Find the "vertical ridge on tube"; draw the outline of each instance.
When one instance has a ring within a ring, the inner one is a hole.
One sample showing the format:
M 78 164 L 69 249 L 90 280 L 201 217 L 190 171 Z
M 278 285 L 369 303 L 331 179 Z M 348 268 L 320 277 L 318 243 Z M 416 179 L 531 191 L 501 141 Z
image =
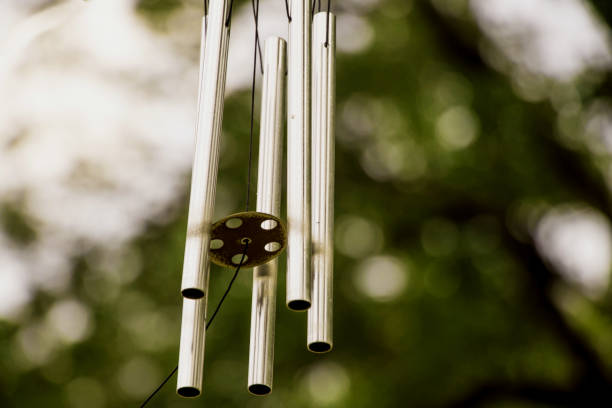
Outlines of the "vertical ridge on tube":
M 312 237 L 313 253 L 312 258 L 313 276 L 312 305 L 308 312 L 307 346 L 311 352 L 329 352 L 333 345 L 332 315 L 333 299 L 333 257 L 334 183 L 334 138 L 335 116 L 335 16 L 327 12 L 320 12 L 315 15 L 313 22 L 312 67 L 312 215 Z M 326 47 L 327 32 L 329 35 L 329 42 Z
M 288 60 L 287 141 L 287 207 L 288 229 L 287 264 L 287 306 L 293 310 L 307 310 L 311 305 L 311 277 L 310 206 L 310 58 L 311 9 L 309 0 L 291 0 L 290 5 L 291 21 L 289 25 Z
M 270 37 L 264 43 L 264 71 L 262 85 L 262 94 L 258 172 L 257 211 L 280 216 L 281 185 L 283 133 L 282 128 L 285 91 L 285 41 L 277 37 Z M 278 260 L 276 258 L 265 264 L 254 268 L 253 281 L 248 381 L 248 390 L 255 395 L 265 395 L 272 391 L 274 351 L 274 335 Z

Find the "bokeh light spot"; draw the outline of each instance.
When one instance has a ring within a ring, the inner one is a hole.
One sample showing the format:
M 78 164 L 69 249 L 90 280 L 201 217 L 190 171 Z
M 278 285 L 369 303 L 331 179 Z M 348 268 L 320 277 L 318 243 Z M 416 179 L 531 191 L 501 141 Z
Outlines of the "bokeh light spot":
M 336 404 L 348 395 L 350 387 L 350 378 L 346 369 L 334 362 L 326 361 L 311 366 L 306 373 L 304 381 L 314 406 L 327 406 Z
M 450 150 L 459 150 L 467 147 L 475 141 L 479 131 L 479 123 L 478 119 L 472 110 L 464 106 L 455 106 L 444 111 L 438 118 L 436 125 L 436 135 L 441 145 Z
M 390 256 L 373 256 L 365 260 L 358 265 L 356 276 L 356 286 L 362 293 L 375 300 L 384 302 L 393 300 L 402 294 L 406 287 L 408 282 L 408 270 L 405 264 L 397 258 Z
M 359 216 L 345 215 L 340 218 L 337 223 L 335 240 L 337 249 L 344 255 L 354 258 L 362 258 L 370 254 L 378 252 L 383 248 L 384 242 L 383 232 L 379 225 L 368 219 Z

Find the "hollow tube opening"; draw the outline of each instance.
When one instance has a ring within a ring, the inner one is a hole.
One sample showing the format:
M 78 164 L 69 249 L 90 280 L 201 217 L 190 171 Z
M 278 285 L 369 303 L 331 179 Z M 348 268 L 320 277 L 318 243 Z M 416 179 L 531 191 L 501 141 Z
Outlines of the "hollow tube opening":
M 194 387 L 182 387 L 177 390 L 177 394 L 183 397 L 189 398 L 193 398 L 199 396 L 201 391 Z
M 200 299 L 204 297 L 204 293 L 202 290 L 195 288 L 189 288 L 182 290 L 182 295 L 187 298 L 192 299 Z
M 304 311 L 309 309 L 311 305 L 312 304 L 308 301 L 304 300 L 291 300 L 293 301 L 289 301 L 287 305 L 289 309 L 293 310 L 294 311 Z
M 331 351 L 332 347 L 330 343 L 324 342 L 315 342 L 308 344 L 308 348 L 311 352 L 318 353 L 325 353 Z
M 270 387 L 263 384 L 253 384 L 248 387 L 248 391 L 253 394 L 256 395 L 266 395 L 270 393 L 271 392 L 271 388 Z

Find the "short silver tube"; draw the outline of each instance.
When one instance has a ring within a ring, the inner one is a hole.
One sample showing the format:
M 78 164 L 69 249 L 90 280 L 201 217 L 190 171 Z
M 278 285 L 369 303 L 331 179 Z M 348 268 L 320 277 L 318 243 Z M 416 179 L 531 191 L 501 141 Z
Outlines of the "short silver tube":
M 209 259 L 210 230 L 214 209 L 221 129 L 223 111 L 229 37 L 229 26 L 225 25 L 228 14 L 228 0 L 210 0 L 208 17 L 202 23 L 206 22 L 204 54 L 200 69 L 200 89 L 198 99 L 195 154 L 192 172 L 191 189 L 181 291 L 186 298 L 205 298 L 207 291 L 206 285 Z
M 202 299 L 195 299 L 183 298 L 183 307 L 181 329 L 178 370 L 177 381 L 177 394 L 183 397 L 196 397 L 200 395 L 202 391 L 204 354 L 206 301 Z
M 311 303 L 311 268 L 310 211 L 310 60 L 311 6 L 309 0 L 290 0 L 290 14 L 292 19 L 289 25 L 288 60 L 287 141 L 287 209 L 288 227 L 286 295 L 287 306 L 293 310 L 307 310 Z
M 335 15 L 321 11 L 314 16 L 313 25 L 312 64 L 312 238 L 313 252 L 312 256 L 313 278 L 312 303 L 308 313 L 307 346 L 310 351 L 319 353 L 330 351 L 333 345 L 332 315 L 333 299 L 333 237 L 334 215 L 334 158 L 335 100 Z
M 283 122 L 285 92 L 286 46 L 285 41 L 278 37 L 271 37 L 265 40 L 264 51 L 264 72 L 263 76 L 258 171 L 257 211 L 280 216 L 282 170 Z M 278 258 L 276 258 L 269 262 L 254 268 L 253 283 L 248 377 L 248 391 L 256 395 L 266 395 L 272 391 L 274 352 L 275 321 Z

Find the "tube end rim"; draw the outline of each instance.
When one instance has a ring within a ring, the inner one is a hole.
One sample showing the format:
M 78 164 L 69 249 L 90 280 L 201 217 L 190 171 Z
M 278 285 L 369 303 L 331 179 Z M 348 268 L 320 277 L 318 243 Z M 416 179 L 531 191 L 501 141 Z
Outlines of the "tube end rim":
M 290 310 L 297 311 L 304 311 L 308 310 L 311 306 L 311 302 L 310 302 L 306 300 L 292 300 L 287 303 L 287 305 Z
M 181 396 L 182 397 L 189 398 L 193 398 L 197 397 L 201 394 L 200 390 L 194 387 L 181 387 L 177 389 L 177 394 Z
M 200 299 L 204 297 L 204 293 L 202 290 L 195 288 L 188 288 L 182 290 L 182 294 L 185 298 L 194 299 Z
M 313 342 L 308 344 L 307 346 L 309 350 L 310 351 L 314 353 L 325 353 L 329 352 L 333 348 L 331 344 L 327 342 L 323 342 L 319 341 L 320 342 Z
M 253 385 L 249 385 L 248 390 L 251 394 L 260 396 L 265 395 L 271 393 L 271 387 L 268 386 L 264 384 L 251 384 Z

